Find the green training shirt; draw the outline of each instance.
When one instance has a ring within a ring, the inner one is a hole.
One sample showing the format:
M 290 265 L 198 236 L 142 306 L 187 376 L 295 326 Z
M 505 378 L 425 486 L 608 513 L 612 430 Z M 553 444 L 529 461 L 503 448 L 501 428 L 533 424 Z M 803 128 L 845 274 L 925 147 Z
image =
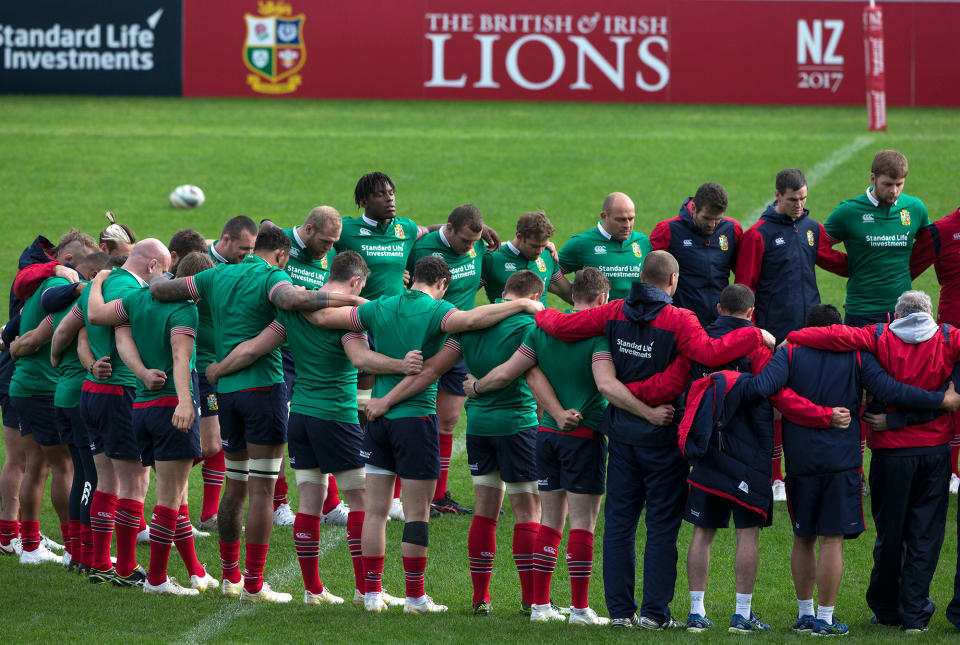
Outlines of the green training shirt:
M 209 303 L 204 299 L 197 301 L 198 319 L 198 328 L 195 343 L 196 364 L 198 372 L 203 373 L 210 364 L 216 361 L 216 351 L 213 321 Z M 207 251 L 215 266 L 223 264 L 229 264 L 229 262 L 215 250 L 215 245 L 211 244 Z
M 88 342 L 92 351 L 94 358 L 98 359 L 104 356 L 110 356 L 112 371 L 111 376 L 106 380 L 98 380 L 91 373 L 85 378 L 91 382 L 130 387 L 136 387 L 137 380 L 132 371 L 122 362 L 116 348 L 114 327 L 94 325 L 90 323 L 87 314 L 89 289 L 84 289 L 80 298 L 80 305 L 85 317 Z M 102 295 L 105 303 L 122 298 L 129 293 L 141 289 L 146 284 L 133 274 L 120 267 L 115 267 L 102 285 Z
M 186 278 L 191 298 L 204 298 L 210 305 L 213 323 L 216 359 L 221 360 L 241 342 L 254 338 L 276 319 L 276 311 L 269 297 L 279 285 L 290 284 L 289 276 L 280 268 L 272 266 L 255 254 L 248 254 L 240 264 L 223 264 Z M 259 358 L 249 366 L 219 380 L 217 386 L 218 393 L 228 393 L 258 387 L 265 387 L 284 382 L 280 353 L 278 349 Z
M 57 387 L 58 371 L 50 364 L 50 342 L 46 342 L 35 352 L 17 359 L 14 364 L 14 369 L 9 386 L 9 395 L 18 397 L 41 396 L 54 396 Z M 56 276 L 52 276 L 44 280 L 40 286 L 26 301 L 21 312 L 20 333 L 24 334 L 38 327 L 47 316 L 41 304 L 41 296 L 47 289 L 70 284 L 68 280 Z
M 504 388 L 481 393 L 479 397 L 467 399 L 465 406 L 467 417 L 467 434 L 481 436 L 513 436 L 522 430 L 537 426 L 537 404 L 524 378 L 519 377 Z M 530 329 L 535 327 L 533 316 L 525 313 L 517 313 L 489 328 L 461 334 L 458 340 L 468 371 L 479 379 L 502 363 L 507 361 L 520 346 Z M 505 302 L 501 298 L 496 302 Z
M 469 310 L 474 307 L 477 292 L 480 286 L 483 258 L 486 252 L 486 245 L 482 240 L 478 240 L 466 255 L 460 255 L 454 252 L 445 237 L 442 228 L 425 235 L 416 243 L 408 261 L 407 268 L 412 275 L 416 262 L 425 256 L 438 256 L 446 262 L 452 273 L 451 283 L 443 298 L 461 310 Z
M 399 217 L 380 223 L 361 215 L 355 218 L 344 218 L 341 236 L 334 248 L 338 253 L 347 250 L 354 250 L 362 256 L 371 271 L 361 296 L 369 300 L 374 300 L 382 296 L 390 296 L 402 294 L 405 288 L 403 278 L 408 258 L 417 239 L 419 228 L 413 221 L 407 218 Z
M 348 358 L 344 347 L 350 340 L 359 338 L 367 343 L 366 335 L 358 332 L 320 328 L 310 323 L 302 313 L 279 310 L 277 320 L 285 331 L 288 345 L 297 366 L 290 411 L 319 419 L 355 424 L 359 422 L 357 408 L 357 371 Z
M 87 371 L 82 364 L 77 353 L 78 340 L 76 335 L 69 345 L 61 355 L 57 385 L 54 397 L 54 403 L 56 407 L 71 408 L 78 406 L 80 402 L 82 386 L 87 375 Z M 69 317 L 76 317 L 83 322 L 83 314 L 78 304 L 74 303 L 64 309 L 53 314 L 50 317 L 55 330 L 63 320 Z M 88 281 L 84 291 L 90 286 Z
M 488 301 L 492 303 L 501 298 L 507 279 L 515 273 L 521 270 L 530 270 L 537 274 L 544 282 L 544 291 L 540 301 L 546 303 L 547 289 L 551 281 L 563 277 L 558 266 L 548 250 L 544 250 L 539 257 L 534 260 L 528 260 L 513 246 L 512 242 L 506 242 L 497 251 L 483 255 L 482 276 Z
M 643 261 L 652 249 L 649 239 L 645 234 L 633 231 L 625 241 L 615 240 L 599 223 L 597 226 L 569 239 L 559 252 L 559 259 L 562 272 L 566 273 L 579 270 L 585 267 L 597 267 L 610 281 L 610 299 L 626 298 L 634 281 L 639 281 Z
M 319 259 L 315 259 L 308 253 L 306 246 L 297 233 L 297 227 L 282 229 L 291 241 L 289 260 L 285 268 L 286 273 L 290 276 L 291 282 L 297 286 L 302 286 L 308 289 L 320 289 L 326 282 L 329 275 L 329 265 L 336 253 L 332 247 L 326 255 Z
M 447 334 L 443 330 L 443 322 L 456 308 L 447 301 L 433 299 L 430 295 L 418 290 L 408 290 L 401 294 L 371 301 L 353 309 L 352 315 L 355 331 L 371 330 L 375 339 L 376 351 L 391 358 L 402 359 L 410 350 L 421 350 L 425 361 L 438 352 L 447 340 Z M 422 392 L 401 402 L 390 410 L 385 416 L 390 419 L 410 417 L 421 417 L 435 414 L 437 387 L 435 381 Z M 377 399 L 385 396 L 405 375 L 376 375 L 372 396 Z
M 893 311 L 899 295 L 911 288 L 909 264 L 915 234 L 921 228 L 929 225 L 927 210 L 919 199 L 902 193 L 896 203 L 890 206 L 879 204 L 869 188 L 865 194 L 843 201 L 830 215 L 824 225 L 826 231 L 833 239 L 844 242 L 848 258 L 849 275 L 845 306 L 848 313 L 859 315 L 879 314 Z
M 126 321 L 145 367 L 164 371 L 167 375 L 164 386 L 158 390 L 150 391 L 138 378 L 134 401 L 148 401 L 166 397 L 177 397 L 173 371 L 172 337 L 183 334 L 195 339 L 198 325 L 198 312 L 193 302 L 159 302 L 150 295 L 148 286 L 123 297 L 117 311 Z M 195 361 L 192 353 L 190 360 L 190 369 L 194 369 Z M 193 390 L 191 378 L 190 389 L 192 394 Z
M 534 326 L 528 332 L 518 351 L 536 361 L 550 382 L 557 397 L 564 409 L 577 409 L 583 417 L 582 426 L 596 431 L 607 403 L 598 391 L 592 372 L 592 361 L 611 359 L 608 341 L 602 336 L 569 343 L 551 337 L 538 327 Z M 558 422 L 545 410 L 540 425 L 561 432 Z

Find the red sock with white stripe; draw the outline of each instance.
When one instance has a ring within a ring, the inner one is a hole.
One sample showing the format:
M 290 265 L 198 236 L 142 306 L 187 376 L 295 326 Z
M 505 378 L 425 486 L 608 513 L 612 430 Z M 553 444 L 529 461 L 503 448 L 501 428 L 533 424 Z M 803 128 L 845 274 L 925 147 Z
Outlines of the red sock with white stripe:
M 167 580 L 167 569 L 170 551 L 174 541 L 178 515 L 178 511 L 168 507 L 156 505 L 153 510 L 151 519 L 150 540 L 150 559 L 147 579 L 151 586 L 159 586 Z
M 65 553 L 71 554 L 72 559 L 72 537 L 68 519 L 68 523 L 61 523 L 60 526 L 62 542 Z
M 203 577 L 206 573 L 204 567 L 199 561 L 196 555 L 193 533 L 193 527 L 190 521 L 188 505 L 184 504 L 179 507 L 174 539 L 174 543 L 186 567 L 188 575 Z
M 427 561 L 427 556 L 417 557 L 411 557 L 403 556 L 402 561 L 405 574 L 406 597 L 416 599 L 425 595 L 425 572 Z
M 532 568 L 533 555 L 536 539 L 539 532 L 540 523 L 518 523 L 514 525 L 513 542 L 513 554 L 521 584 L 521 596 L 524 603 L 531 604 L 533 597 Z
M 219 506 L 220 497 L 225 477 L 225 459 L 223 449 L 214 455 L 204 458 L 201 470 L 203 485 L 202 507 L 200 517 L 201 522 L 217 514 Z
M 138 533 L 143 531 L 147 529 L 147 525 L 144 516 L 142 508 L 142 503 L 141 505 L 141 510 L 139 518 Z
M 347 543 L 350 554 L 354 572 L 356 589 L 364 594 L 366 588 L 364 576 L 361 542 L 362 527 L 365 515 L 363 511 L 351 511 L 348 514 L 346 529 L 347 535 Z
M 12 540 L 19 536 L 19 524 L 17 520 L 0 520 L 0 545 L 9 546 Z
M 382 592 L 382 575 L 385 556 L 362 556 L 365 584 L 365 593 L 378 593 Z
M 115 518 L 116 526 L 117 560 L 115 567 L 118 575 L 124 577 L 129 576 L 136 568 L 136 543 L 143 511 L 143 503 L 129 498 L 118 499 Z
M 219 541 L 219 549 L 222 568 L 222 578 L 233 584 L 239 583 L 242 579 L 241 573 L 239 567 L 239 558 L 241 542 L 238 540 L 234 542 L 229 542 Z
M 552 578 L 556 565 L 558 549 L 562 536 L 561 532 L 542 524 L 539 529 L 533 554 L 533 569 L 532 573 L 533 589 L 533 604 L 544 605 L 550 603 L 550 593 Z
M 263 575 L 268 548 L 268 544 L 255 544 L 247 543 L 245 555 L 245 566 L 243 575 L 244 579 L 244 587 L 247 592 L 252 594 L 259 593 L 262 588 L 263 582 Z
M 23 520 L 20 523 L 20 528 L 22 548 L 24 552 L 31 552 L 37 549 L 41 541 L 39 526 L 39 521 Z
M 328 479 L 328 484 L 327 493 L 322 510 L 322 514 L 328 514 L 341 503 L 338 487 L 334 476 L 330 475 Z
M 448 485 L 448 471 L 452 453 L 453 443 L 453 434 L 449 434 L 439 433 L 439 442 L 440 474 L 435 490 L 433 501 L 441 500 L 446 496 Z
M 782 463 L 783 448 L 782 443 L 782 419 L 774 419 L 774 441 L 772 461 L 772 468 L 771 481 L 783 480 Z
M 91 502 L 90 516 L 93 544 L 92 560 L 88 565 L 96 570 L 107 571 L 111 568 L 111 541 L 114 533 L 116 505 L 118 501 L 115 495 L 104 493 L 98 490 L 94 492 Z
M 318 516 L 297 512 L 293 528 L 295 548 L 303 578 L 305 589 L 311 593 L 318 594 L 322 593 L 323 587 L 319 574 L 318 566 L 319 556 L 319 534 L 321 518 Z
M 284 471 L 281 470 L 275 485 L 273 504 L 274 512 L 282 505 L 288 503 L 287 496 L 288 486 Z
M 566 560 L 570 577 L 571 591 L 571 601 L 572 607 L 580 609 L 588 607 L 588 593 L 592 569 L 594 542 L 594 534 L 589 531 L 578 529 L 573 529 L 569 532 Z
M 474 514 L 468 536 L 468 554 L 473 590 L 473 603 L 482 602 L 490 602 L 489 586 L 496 549 L 496 532 L 497 520 Z

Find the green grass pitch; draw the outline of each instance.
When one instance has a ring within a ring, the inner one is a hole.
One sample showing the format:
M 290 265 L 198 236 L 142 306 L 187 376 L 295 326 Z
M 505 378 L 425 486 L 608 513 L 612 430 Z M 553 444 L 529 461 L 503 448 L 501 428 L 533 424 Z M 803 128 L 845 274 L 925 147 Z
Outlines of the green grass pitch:
M 957 208 L 955 184 L 960 111 L 892 108 L 887 133 L 866 133 L 864 108 L 824 108 L 547 104 L 68 98 L 0 97 L 0 184 L 3 188 L 0 286 L 11 283 L 20 250 L 40 232 L 53 240 L 72 225 L 95 235 L 104 225 L 103 211 L 112 210 L 141 237 L 167 238 L 187 225 L 215 238 L 226 218 L 241 213 L 287 225 L 299 223 L 311 207 L 326 203 L 354 216 L 353 187 L 361 173 L 383 169 L 397 182 L 398 212 L 423 224 L 442 222 L 455 205 L 472 201 L 506 240 L 519 213 L 542 207 L 555 224 L 557 244 L 595 224 L 604 195 L 617 189 L 630 195 L 637 204 L 637 229 L 649 233 L 656 221 L 673 216 L 701 182 L 713 180 L 727 187 L 731 215 L 748 227 L 772 198 L 774 173 L 792 165 L 806 171 L 810 184 L 809 210 L 821 222 L 838 202 L 865 189 L 872 155 L 882 147 L 903 150 L 911 164 L 906 191 L 924 199 L 933 221 Z M 274 530 L 265 578 L 276 588 L 294 593 L 294 605 L 243 609 L 219 598 L 152 598 L 131 590 L 95 587 L 52 565 L 30 568 L 0 557 L 0 642 L 20 643 L 86 639 L 108 642 L 552 642 L 573 636 L 565 625 L 531 625 L 519 611 L 519 589 L 510 553 L 512 521 L 509 511 L 498 527 L 499 549 L 492 582 L 493 616 L 473 617 L 465 543 L 470 517 L 445 517 L 433 522 L 426 590 L 451 610 L 441 617 L 369 616 L 351 607 L 312 609 L 297 603 L 303 590 L 289 527 Z M 789 568 L 791 536 L 786 504 L 777 503 L 773 527 L 761 533 L 761 565 L 753 604 L 774 631 L 749 638 L 770 642 L 796 641 L 788 626 L 797 612 Z M 598 628 L 576 632 L 575 637 L 604 642 L 662 639 L 739 640 L 724 630 L 734 602 L 732 530 L 719 532 L 705 603 L 718 628 L 711 634 L 636 634 Z M 851 626 L 851 641 L 880 642 L 900 635 L 871 625 L 864 600 L 874 535 L 867 500 L 868 532 L 846 545 L 846 570 L 836 613 Z M 957 638 L 942 611 L 951 598 L 956 546 L 956 498 L 952 498 L 946 539 L 931 593 L 939 608 L 924 642 Z M 324 527 L 321 540 L 321 576 L 333 592 L 350 597 L 353 589 L 344 528 Z M 473 500 L 460 422 L 449 487 L 459 501 Z M 187 182 L 204 188 L 208 202 L 197 211 L 174 211 L 166 201 L 170 189 Z M 384 585 L 401 594 L 403 579 L 399 558 L 400 524 L 390 523 Z M 683 562 L 691 531 L 684 525 L 679 539 L 680 563 L 673 614 L 682 620 L 689 607 Z M 601 514 L 590 603 L 603 616 L 602 569 L 601 547 Z M 840 306 L 845 291 L 842 279 L 820 274 L 822 299 Z M 200 559 L 220 575 L 215 537 L 197 541 Z M 570 601 L 566 569 L 561 562 L 554 578 L 554 598 L 560 605 Z M 58 537 L 55 515 L 47 503 L 42 519 L 43 531 Z M 190 502 L 196 516 L 200 501 L 200 472 L 193 471 Z M 914 283 L 935 296 L 938 286 L 931 270 Z M 170 572 L 183 580 L 185 571 L 174 550 Z M 147 565 L 150 548 L 140 547 L 138 560 Z

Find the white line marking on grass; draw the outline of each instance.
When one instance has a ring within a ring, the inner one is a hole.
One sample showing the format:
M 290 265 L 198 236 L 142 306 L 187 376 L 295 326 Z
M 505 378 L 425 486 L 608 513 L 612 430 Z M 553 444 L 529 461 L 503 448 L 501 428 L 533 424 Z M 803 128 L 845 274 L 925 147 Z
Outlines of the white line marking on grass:
M 223 607 L 215 614 L 199 622 L 190 630 L 177 639 L 178 643 L 193 645 L 217 638 L 237 617 L 247 615 L 258 610 L 264 606 L 259 604 L 247 605 L 239 605 L 238 601 L 225 600 L 229 605 Z M 279 569 L 265 575 L 272 588 L 282 591 L 283 586 L 292 584 L 300 573 L 297 558 L 287 563 Z M 340 531 L 326 531 L 320 541 L 319 556 L 322 557 L 345 539 Z M 297 594 L 294 598 L 291 602 L 297 602 Z
M 862 149 L 872 143 L 875 139 L 875 135 L 861 135 L 849 144 L 836 150 L 827 158 L 819 162 L 805 174 L 810 189 L 824 179 L 839 165 L 845 162 Z M 753 225 L 765 211 L 771 200 L 767 199 L 756 209 L 752 213 L 742 224 L 744 229 Z

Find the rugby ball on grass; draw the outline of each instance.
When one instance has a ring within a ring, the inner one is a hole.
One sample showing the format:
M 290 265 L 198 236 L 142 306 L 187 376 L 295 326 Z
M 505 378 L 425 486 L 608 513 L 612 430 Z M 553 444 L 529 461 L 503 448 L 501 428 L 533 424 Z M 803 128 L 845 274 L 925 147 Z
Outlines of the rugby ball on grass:
M 170 193 L 169 200 L 171 205 L 177 209 L 191 209 L 199 207 L 204 203 L 205 197 L 204 193 L 199 187 L 191 185 L 182 185 L 177 187 Z

